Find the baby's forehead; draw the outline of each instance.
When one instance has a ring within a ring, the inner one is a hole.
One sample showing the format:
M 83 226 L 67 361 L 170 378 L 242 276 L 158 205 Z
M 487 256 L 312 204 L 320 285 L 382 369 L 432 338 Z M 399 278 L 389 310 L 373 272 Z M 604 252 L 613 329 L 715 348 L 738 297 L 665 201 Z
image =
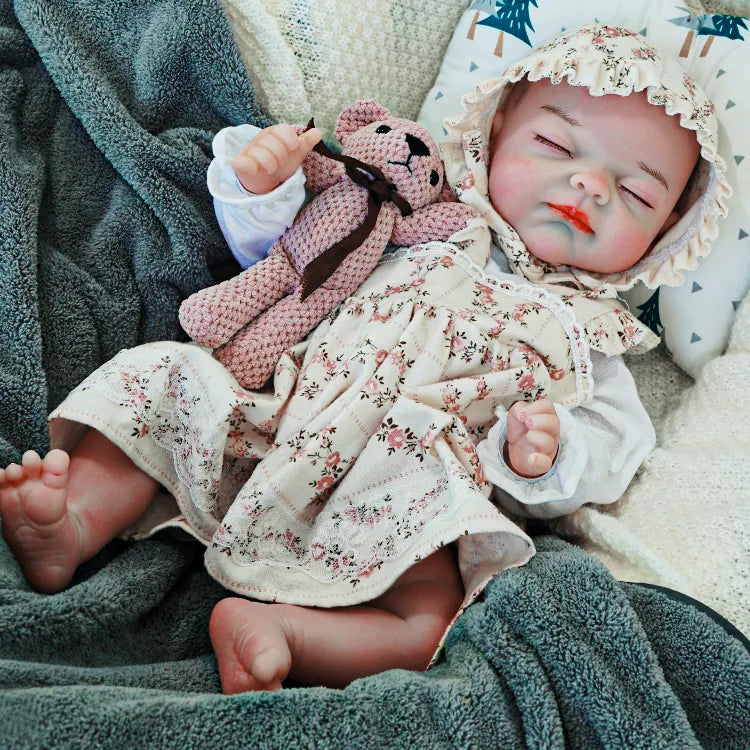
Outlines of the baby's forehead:
M 587 87 L 572 85 L 564 81 L 555 84 L 545 78 L 533 82 L 526 80 L 520 82 L 522 98 L 529 106 L 554 105 L 571 107 L 584 114 L 591 116 L 601 115 L 616 116 L 621 115 L 655 120 L 670 119 L 663 107 L 650 104 L 645 91 L 633 92 L 625 96 L 617 94 L 592 95 Z

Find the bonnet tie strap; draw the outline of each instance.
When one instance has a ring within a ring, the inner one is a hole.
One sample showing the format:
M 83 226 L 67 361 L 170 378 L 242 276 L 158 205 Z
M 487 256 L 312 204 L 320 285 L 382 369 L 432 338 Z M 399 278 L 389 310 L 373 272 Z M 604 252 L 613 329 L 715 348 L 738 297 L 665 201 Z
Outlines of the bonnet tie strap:
M 321 155 L 344 164 L 346 175 L 354 182 L 368 190 L 367 213 L 362 223 L 348 235 L 325 250 L 306 266 L 302 276 L 301 299 L 305 299 L 329 278 L 350 252 L 360 247 L 375 226 L 383 202 L 392 201 L 404 217 L 412 213 L 411 205 L 397 192 L 397 187 L 389 181 L 380 169 L 350 156 L 334 153 L 321 141 L 312 149 Z M 306 131 L 314 126 L 312 118 L 308 123 Z

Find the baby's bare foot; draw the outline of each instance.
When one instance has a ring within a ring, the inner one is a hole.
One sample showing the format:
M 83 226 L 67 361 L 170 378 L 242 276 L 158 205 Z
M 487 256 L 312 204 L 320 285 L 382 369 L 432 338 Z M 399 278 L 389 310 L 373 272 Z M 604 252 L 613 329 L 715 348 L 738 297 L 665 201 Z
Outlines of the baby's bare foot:
M 290 671 L 292 659 L 288 640 L 290 636 L 283 618 L 279 615 L 276 605 L 253 602 L 238 598 L 225 598 L 214 607 L 209 626 L 210 637 L 218 662 L 222 689 L 225 695 L 258 690 L 278 690 Z
M 5 469 L 0 469 L 0 516 L 2 520 L 2 535 L 17 558 L 28 581 L 36 589 L 45 593 L 54 593 L 63 589 L 70 581 L 80 561 L 81 538 L 80 531 L 75 519 L 68 511 L 66 503 L 66 486 L 68 477 L 69 455 L 61 450 L 52 450 L 43 459 L 33 451 L 27 451 L 22 458 L 22 465 L 11 464 Z

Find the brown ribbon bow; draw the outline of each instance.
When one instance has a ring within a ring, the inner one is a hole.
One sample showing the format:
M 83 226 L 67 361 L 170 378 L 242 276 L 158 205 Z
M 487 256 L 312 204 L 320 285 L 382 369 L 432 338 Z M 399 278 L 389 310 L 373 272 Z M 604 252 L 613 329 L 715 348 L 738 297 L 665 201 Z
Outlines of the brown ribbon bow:
M 397 193 L 397 187 L 387 179 L 383 172 L 376 167 L 349 156 L 333 153 L 321 140 L 313 149 L 320 154 L 344 164 L 346 173 L 353 182 L 367 189 L 368 193 L 367 213 L 362 224 L 341 240 L 329 247 L 307 265 L 302 276 L 301 298 L 304 300 L 327 280 L 350 252 L 360 247 L 375 226 L 382 203 L 389 200 L 397 206 L 404 217 L 412 214 L 412 209 L 408 202 Z M 312 118 L 308 123 L 306 131 L 314 126 Z

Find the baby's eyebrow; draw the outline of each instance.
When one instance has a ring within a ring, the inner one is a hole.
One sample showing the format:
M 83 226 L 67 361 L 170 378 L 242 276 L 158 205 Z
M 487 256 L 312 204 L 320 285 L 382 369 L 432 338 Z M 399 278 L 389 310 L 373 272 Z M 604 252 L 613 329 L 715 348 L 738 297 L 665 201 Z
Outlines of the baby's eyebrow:
M 558 116 L 573 126 L 580 126 L 581 124 L 563 110 L 555 105 L 550 105 L 546 104 L 541 106 L 541 108 L 550 112 Z
M 641 161 L 639 161 L 638 165 L 640 168 L 662 184 L 665 188 L 665 189 L 669 190 L 669 187 L 665 178 L 661 172 L 654 168 L 650 167 Z

